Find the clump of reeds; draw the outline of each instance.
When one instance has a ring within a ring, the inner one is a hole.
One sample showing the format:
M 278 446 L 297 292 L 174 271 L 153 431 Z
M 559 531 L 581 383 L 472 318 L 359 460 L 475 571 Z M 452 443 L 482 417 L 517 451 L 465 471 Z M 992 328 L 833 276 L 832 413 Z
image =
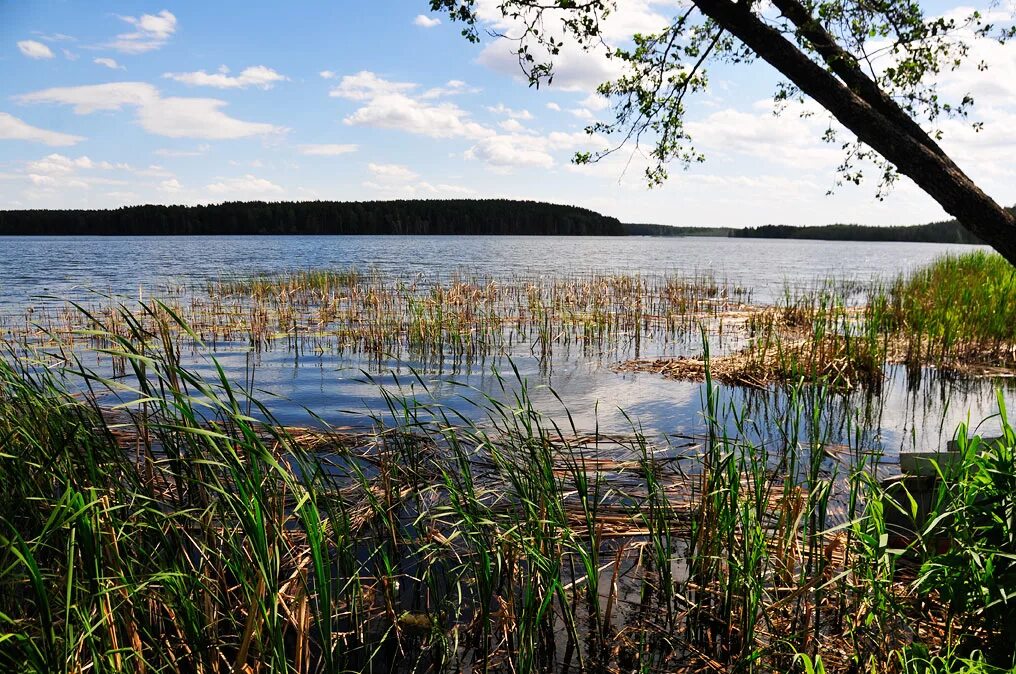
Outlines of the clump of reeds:
M 873 293 L 868 305 L 867 320 L 879 324 L 897 336 L 893 357 L 903 362 L 929 364 L 958 371 L 976 371 L 979 366 L 1011 368 L 1016 364 L 1016 270 L 1001 255 L 977 251 L 962 255 L 947 255 L 910 275 L 900 277 L 892 284 Z
M 738 350 L 709 357 L 683 357 L 656 359 L 633 359 L 617 365 L 619 371 L 656 373 L 675 379 L 703 382 L 709 372 L 718 381 L 730 385 L 764 388 L 775 384 L 820 383 L 837 390 L 874 389 L 881 385 L 886 357 L 887 336 L 875 330 L 876 324 L 862 319 L 857 308 L 845 305 L 842 297 L 825 291 L 797 296 L 789 295 L 778 305 L 756 311 L 748 316 L 745 325 L 747 344 Z

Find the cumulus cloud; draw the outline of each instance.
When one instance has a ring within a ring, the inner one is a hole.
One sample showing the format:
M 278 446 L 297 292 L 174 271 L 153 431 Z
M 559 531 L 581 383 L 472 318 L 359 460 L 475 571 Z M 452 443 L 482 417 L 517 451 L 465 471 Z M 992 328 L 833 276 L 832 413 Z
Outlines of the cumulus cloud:
M 126 67 L 118 63 L 115 59 L 104 57 L 94 58 L 93 61 L 94 63 L 105 67 L 110 69 L 117 70 L 126 70 Z
M 311 156 L 336 156 L 356 152 L 359 146 L 355 144 L 303 144 L 298 146 L 298 150 L 301 154 Z
M 376 179 L 387 181 L 408 181 L 417 178 L 418 174 L 413 171 L 406 166 L 397 164 L 390 164 L 368 163 L 368 170 L 373 174 Z
M 446 102 L 435 103 L 430 100 L 433 96 L 412 97 L 411 92 L 418 87 L 415 83 L 388 81 L 369 71 L 362 71 L 354 75 L 344 76 L 339 85 L 330 92 L 331 96 L 364 103 L 360 108 L 344 118 L 344 123 L 348 125 L 358 125 L 400 130 L 405 132 L 437 138 L 465 137 L 478 138 L 492 134 L 491 130 L 471 120 L 469 113 L 452 103 Z
M 526 130 L 525 126 L 520 123 L 517 119 L 509 118 L 498 123 L 498 127 L 506 131 L 513 133 L 520 133 Z
M 469 87 L 464 81 L 458 80 L 449 80 L 444 86 L 436 87 L 429 89 L 421 94 L 419 98 L 426 100 L 468 93 L 477 93 L 481 89 L 474 87 Z
M 394 198 L 409 198 L 422 196 L 429 197 L 460 197 L 475 194 L 474 190 L 464 186 L 445 183 L 436 183 L 425 180 L 419 180 L 419 175 L 407 166 L 399 164 L 375 163 L 368 163 L 367 167 L 372 179 L 363 182 L 362 186 L 380 193 L 383 197 Z
M 527 167 L 552 168 L 556 162 L 553 153 L 565 151 L 571 152 L 580 149 L 595 149 L 605 147 L 606 142 L 601 136 L 592 136 L 583 132 L 566 132 L 557 131 L 544 135 L 529 133 L 511 133 L 494 135 L 481 139 L 464 153 L 464 158 L 468 160 L 479 160 L 498 171 L 505 172 L 515 167 Z
M 157 187 L 158 191 L 168 194 L 176 194 L 182 191 L 183 187 L 177 178 L 171 178 L 166 180 L 161 181 Z
M 468 112 L 451 103 L 431 104 L 399 94 L 393 94 L 376 97 L 343 120 L 348 125 L 359 125 L 399 130 L 414 134 L 438 138 L 450 138 L 455 137 L 478 138 L 490 135 L 491 131 L 482 125 L 470 120 Z
M 751 112 L 731 108 L 715 111 L 702 120 L 687 123 L 686 128 L 695 146 L 705 152 L 708 158 L 724 158 L 749 157 L 773 163 L 802 168 L 832 169 L 842 157 L 838 147 L 820 141 L 829 124 L 828 116 L 818 114 L 802 117 L 789 110 L 780 116 L 773 115 L 772 101 L 760 101 Z M 812 106 L 812 112 L 819 112 L 818 107 Z
M 344 76 L 338 85 L 331 90 L 329 95 L 355 101 L 363 101 L 372 99 L 380 96 L 408 92 L 415 88 L 417 84 L 405 82 L 394 82 L 381 78 L 371 71 L 361 71 L 353 75 Z
M 105 161 L 94 161 L 87 156 L 74 158 L 57 153 L 53 153 L 37 160 L 25 162 L 23 174 L 33 187 L 46 190 L 69 189 L 84 189 L 94 185 L 126 185 L 126 181 L 95 174 L 100 171 L 131 171 L 130 166 L 126 164 L 116 164 Z
M 205 189 L 213 195 L 230 199 L 263 199 L 266 194 L 280 194 L 284 192 L 282 187 L 266 179 L 246 174 L 240 177 L 221 179 L 217 182 L 208 184 Z
M 26 165 L 28 172 L 51 175 L 65 175 L 81 169 L 97 169 L 110 170 L 115 168 L 124 169 L 130 169 L 127 164 L 113 164 L 107 161 L 95 162 L 87 156 L 81 156 L 75 159 L 58 153 L 53 153 L 39 160 L 29 161 Z
M 0 140 L 20 140 L 40 143 L 55 147 L 73 145 L 84 140 L 81 136 L 46 130 L 32 126 L 21 120 L 7 113 L 0 112 Z
M 421 14 L 416 16 L 413 22 L 414 25 L 425 28 L 432 28 L 437 26 L 441 23 L 440 19 L 426 16 L 426 15 Z
M 223 66 L 215 73 L 208 73 L 203 70 L 194 72 L 172 73 L 166 73 L 162 76 L 191 86 L 205 86 L 222 89 L 247 88 L 252 86 L 263 89 L 270 89 L 278 82 L 285 81 L 289 79 L 273 69 L 262 65 L 246 67 L 238 76 L 231 76 L 227 67 Z
M 501 103 L 497 104 L 499 105 L 487 107 L 487 110 L 492 113 L 506 116 L 513 119 L 522 120 L 529 120 L 533 119 L 533 115 L 526 109 L 516 110 L 510 108 Z
M 584 50 L 570 39 L 564 39 L 564 46 L 551 58 L 534 46 L 531 52 L 537 62 L 554 61 L 553 87 L 564 91 L 591 92 L 602 82 L 614 79 L 623 72 L 623 64 L 617 59 L 609 58 L 610 48 Z M 674 0 L 627 0 L 618 4 L 606 19 L 599 23 L 600 36 L 608 45 L 615 46 L 629 40 L 635 33 L 655 33 L 667 26 L 675 6 Z M 478 59 L 479 63 L 493 70 L 515 77 L 521 77 L 516 42 L 506 39 L 495 39 L 485 46 Z M 500 10 L 500 0 L 478 0 L 477 8 L 481 21 L 493 32 L 500 35 L 518 35 L 522 33 L 525 17 L 505 17 Z M 545 37 L 561 38 L 560 33 L 548 32 Z M 548 30 L 552 32 L 555 21 L 547 21 Z
M 336 76 L 336 72 L 329 70 L 323 70 L 318 73 L 320 77 L 327 80 L 332 79 Z
M 21 53 L 25 56 L 32 59 L 53 59 L 54 55 L 51 49 L 46 45 L 37 41 L 31 40 L 23 40 L 16 43 Z
M 124 16 L 118 17 L 134 28 L 133 32 L 118 34 L 116 38 L 104 46 L 125 54 L 139 54 L 159 49 L 166 43 L 175 32 L 177 27 L 177 19 L 172 13 L 165 9 L 156 14 L 144 14 L 139 17 Z
M 141 127 L 151 133 L 172 138 L 231 139 L 280 133 L 285 129 L 270 124 L 243 121 L 231 117 L 221 110 L 227 104 L 219 99 L 173 97 L 163 98 L 154 86 L 141 82 L 121 82 L 107 84 L 52 88 L 19 96 L 15 99 L 23 103 L 53 103 L 73 106 L 76 114 L 88 114 L 93 112 L 119 110 L 125 107 L 134 107 Z
M 533 166 L 544 168 L 551 168 L 554 164 L 554 159 L 548 151 L 543 139 L 523 135 L 511 134 L 509 135 L 498 135 L 482 139 L 465 153 L 465 158 L 481 160 L 491 166 L 500 168 Z

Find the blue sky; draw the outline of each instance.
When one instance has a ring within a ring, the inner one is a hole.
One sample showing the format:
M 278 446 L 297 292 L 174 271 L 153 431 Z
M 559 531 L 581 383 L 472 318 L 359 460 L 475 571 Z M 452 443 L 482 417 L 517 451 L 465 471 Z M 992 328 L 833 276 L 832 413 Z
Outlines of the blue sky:
M 522 81 L 508 43 L 490 38 L 480 45 L 468 44 L 446 17 L 428 14 L 426 0 L 395 0 L 367 3 L 344 0 L 262 3 L 223 1 L 157 3 L 0 0 L 0 208 L 114 207 L 139 203 L 205 203 L 239 199 L 340 199 L 509 197 L 582 205 L 630 221 L 686 225 L 821 224 L 829 222 L 916 223 L 944 217 L 934 202 L 904 180 L 885 201 L 876 200 L 874 183 L 840 188 L 827 197 L 841 153 L 820 141 L 828 116 L 772 115 L 771 95 L 778 78 L 765 64 L 713 69 L 710 91 L 690 104 L 689 129 L 708 161 L 685 172 L 675 168 L 667 185 L 650 190 L 644 186 L 641 154 L 624 150 L 598 166 L 576 167 L 568 161 L 576 150 L 595 149 L 601 141 L 582 132 L 592 120 L 609 118 L 610 110 L 592 93 L 595 85 L 615 72 L 613 61 L 572 49 L 563 53 L 554 85 L 535 90 Z M 971 60 L 987 59 L 992 68 L 982 73 L 972 66 L 942 77 L 943 92 L 955 96 L 973 92 L 985 130 L 975 135 L 966 122 L 944 121 L 945 146 L 984 188 L 1003 204 L 1015 203 L 1016 49 L 978 42 Z M 676 0 L 623 0 L 606 33 L 611 41 L 662 25 L 679 4 Z M 486 27 L 510 31 L 511 26 L 488 9 Z

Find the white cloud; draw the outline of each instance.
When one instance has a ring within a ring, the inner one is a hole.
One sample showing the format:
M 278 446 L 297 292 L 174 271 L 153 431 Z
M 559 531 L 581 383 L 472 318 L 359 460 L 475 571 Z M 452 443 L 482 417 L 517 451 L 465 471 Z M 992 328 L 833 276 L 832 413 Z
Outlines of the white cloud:
M 213 195 L 230 199 L 244 199 L 263 200 L 266 194 L 280 194 L 284 192 L 283 188 L 266 179 L 260 178 L 250 174 L 246 174 L 240 177 L 224 179 L 206 186 L 206 190 Z
M 116 83 L 52 88 L 19 96 L 15 99 L 23 103 L 55 103 L 74 106 L 76 114 L 87 114 L 98 111 L 119 110 L 126 106 L 136 107 L 138 120 L 144 129 L 153 134 L 176 138 L 229 139 L 280 133 L 285 129 L 266 123 L 247 122 L 230 117 L 221 110 L 227 103 L 218 99 L 173 97 L 163 98 L 154 86 L 141 82 L 122 82 Z
M 158 49 L 162 47 L 176 31 L 177 23 L 176 17 L 170 12 L 165 9 L 154 15 L 146 14 L 139 17 L 121 16 L 121 19 L 135 28 L 133 32 L 120 34 L 111 42 L 104 46 L 126 54 L 139 54 Z
M 370 163 L 366 166 L 372 175 L 372 179 L 362 183 L 363 187 L 379 192 L 386 197 L 395 198 L 399 197 L 406 198 L 423 196 L 428 197 L 442 196 L 447 197 L 460 197 L 475 194 L 474 190 L 464 186 L 418 180 L 418 174 L 406 166 L 398 164 L 390 164 Z
M 304 144 L 298 146 L 298 150 L 302 155 L 317 156 L 336 156 L 356 152 L 359 146 L 355 144 Z
M 476 190 L 460 185 L 455 185 L 444 183 L 433 183 L 426 181 L 396 185 L 379 183 L 371 181 L 364 181 L 361 186 L 380 192 L 382 197 L 393 198 L 432 198 L 436 197 L 451 198 L 461 198 L 476 195 Z
M 369 71 L 362 71 L 354 75 L 344 76 L 339 85 L 330 92 L 331 96 L 366 103 L 343 120 L 348 125 L 359 125 L 400 130 L 410 133 L 437 138 L 463 137 L 478 138 L 492 134 L 491 130 L 471 120 L 468 112 L 451 103 L 433 103 L 423 97 L 414 98 L 409 93 L 418 86 L 414 83 L 388 81 Z M 464 83 L 451 81 L 452 89 L 461 89 Z
M 126 67 L 118 63 L 115 59 L 103 57 L 93 59 L 93 62 L 96 64 L 101 65 L 107 68 L 115 70 L 126 70 Z
M 465 137 L 470 138 L 479 138 L 492 134 L 489 129 L 469 119 L 469 113 L 452 103 L 430 104 L 399 94 L 391 94 L 377 97 L 344 119 L 344 123 L 351 125 L 360 125 L 400 130 L 405 132 L 437 138 Z
M 160 182 L 157 189 L 161 192 L 168 194 L 178 194 L 182 189 L 182 184 L 176 178 L 172 178 Z
M 50 59 L 54 58 L 54 54 L 48 46 L 42 43 L 32 40 L 24 40 L 17 42 L 17 46 L 21 53 L 25 56 L 32 59 Z
M 803 118 L 797 113 L 802 109 L 791 109 L 778 116 L 772 114 L 772 101 L 760 101 L 753 107 L 760 112 L 747 112 L 731 108 L 719 110 L 698 121 L 687 123 L 686 127 L 694 145 L 705 153 L 708 159 L 736 159 L 739 155 L 794 167 L 828 170 L 833 169 L 842 158 L 839 146 L 821 142 L 821 137 L 829 125 L 828 115 L 818 114 Z M 818 113 L 821 109 L 809 103 L 810 111 Z
M 611 106 L 610 99 L 597 93 L 593 93 L 583 99 L 580 103 L 581 106 L 591 111 L 601 111 Z
M 617 4 L 606 18 L 598 24 L 599 36 L 609 45 L 602 48 L 596 47 L 587 50 L 576 44 L 572 38 L 563 37 L 564 45 L 551 59 L 536 46 L 530 50 L 537 63 L 551 60 L 554 64 L 553 89 L 591 93 L 602 82 L 614 79 L 624 71 L 620 60 L 607 57 L 613 47 L 629 40 L 636 33 L 655 33 L 669 25 L 671 16 L 677 4 L 674 0 L 626 0 Z M 496 39 L 486 45 L 477 61 L 493 70 L 518 78 L 522 76 L 517 53 L 517 43 L 511 40 Z M 505 17 L 500 10 L 501 0 L 478 0 L 477 9 L 482 22 L 495 33 L 502 35 L 521 35 L 526 17 Z M 557 20 L 561 15 L 551 11 L 547 17 L 544 37 L 563 38 Z
M 535 138 L 530 136 L 510 135 L 497 135 L 482 139 L 465 153 L 465 158 L 481 160 L 493 167 L 500 168 L 506 168 L 520 166 L 532 166 L 544 168 L 551 168 L 554 164 L 554 159 L 548 151 L 545 143 L 542 138 Z
M 525 127 L 517 119 L 509 118 L 498 123 L 499 128 L 500 128 L 511 133 L 520 133 L 525 131 Z
M 27 171 L 31 173 L 50 175 L 66 175 L 83 169 L 88 170 L 96 169 L 103 170 L 130 170 L 130 166 L 126 164 L 114 164 L 107 161 L 95 162 L 85 155 L 74 159 L 58 153 L 53 153 L 41 159 L 27 162 L 26 167 Z
M 69 146 L 85 140 L 83 137 L 59 132 L 51 131 L 34 127 L 7 113 L 0 112 L 0 140 L 19 140 L 43 143 L 50 146 Z
M 497 114 L 504 115 L 512 119 L 525 120 L 529 120 L 533 119 L 533 115 L 526 109 L 516 110 L 507 107 L 502 103 L 497 104 L 499 105 L 486 107 L 488 111 Z
M 67 49 L 62 49 L 61 51 L 66 59 L 70 61 L 75 61 L 79 59 L 79 55 Z
M 560 112 L 562 109 L 560 105 L 554 102 L 550 102 L 546 104 L 546 108 L 553 111 L 558 112 Z
M 368 163 L 368 169 L 374 176 L 377 179 L 385 181 L 409 181 L 419 177 L 416 173 L 404 165 L 394 164 L 388 164 Z
M 48 34 L 37 31 L 33 31 L 33 34 L 37 36 L 41 39 L 47 42 L 77 42 L 76 38 L 72 36 L 60 33 L 52 33 Z
M 202 144 L 193 149 L 179 149 L 161 148 L 154 151 L 155 155 L 172 158 L 201 156 L 207 153 L 210 148 L 208 144 Z
M 440 19 L 426 16 L 426 15 L 421 14 L 416 16 L 413 21 L 414 25 L 425 28 L 432 28 L 437 26 L 441 23 Z
M 85 156 L 74 158 L 54 153 L 40 159 L 26 162 L 23 171 L 24 177 L 34 187 L 49 191 L 64 189 L 85 189 L 95 185 L 123 185 L 128 184 L 124 180 L 95 175 L 95 171 L 130 171 L 128 164 L 114 164 L 107 161 L 96 162 Z
M 320 77 L 327 80 L 332 79 L 336 76 L 336 72 L 329 70 L 323 70 L 318 73 Z
M 282 133 L 284 129 L 267 123 L 247 122 L 230 117 L 220 109 L 226 105 L 224 101 L 213 99 L 172 97 L 160 99 L 155 105 L 146 105 L 139 108 L 138 117 L 143 128 L 153 134 L 177 138 L 195 138 L 223 140 Z
M 437 196 L 452 196 L 463 197 L 477 194 L 475 190 L 461 185 L 452 185 L 443 183 L 433 184 L 426 181 L 422 181 L 407 187 L 409 194 L 427 194 Z
M 469 87 L 466 82 L 459 80 L 449 80 L 444 86 L 436 87 L 427 90 L 418 97 L 422 100 L 440 98 L 446 96 L 458 95 L 468 93 L 478 93 L 481 89 L 474 87 Z
M 379 77 L 371 71 L 361 71 L 353 75 L 344 76 L 338 85 L 330 91 L 329 96 L 338 97 L 356 101 L 369 100 L 384 95 L 402 93 L 410 91 L 418 86 L 413 83 L 388 81 Z
M 75 113 L 83 115 L 98 111 L 120 110 L 125 106 L 143 106 L 155 104 L 159 99 L 159 92 L 154 86 L 143 82 L 119 82 L 104 84 L 51 88 L 18 96 L 14 99 L 23 103 L 55 103 L 74 106 Z
M 229 69 L 224 66 L 220 68 L 218 72 L 209 74 L 203 70 L 194 72 L 176 73 L 165 73 L 163 77 L 193 86 L 206 86 L 223 89 L 255 87 L 263 89 L 271 89 L 275 83 L 289 79 L 273 69 L 262 65 L 246 67 L 238 76 L 229 76 Z

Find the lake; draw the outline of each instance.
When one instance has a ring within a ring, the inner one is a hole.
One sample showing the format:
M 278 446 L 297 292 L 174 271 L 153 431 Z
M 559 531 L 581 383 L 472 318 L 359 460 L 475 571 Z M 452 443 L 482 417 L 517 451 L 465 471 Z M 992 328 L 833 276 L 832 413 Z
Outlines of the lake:
M 252 237 L 0 237 L 0 311 L 14 321 L 29 307 L 53 306 L 55 297 L 99 304 L 98 293 L 147 298 L 166 292 L 199 292 L 214 279 L 298 270 L 355 268 L 429 284 L 459 274 L 499 278 L 555 279 L 596 273 L 709 275 L 747 291 L 753 303 L 773 303 L 789 289 L 809 288 L 831 278 L 860 282 L 890 278 L 916 268 L 947 252 L 966 252 L 973 247 L 930 244 L 699 238 L 427 237 L 361 236 L 331 237 Z M 682 439 L 701 432 L 702 384 L 664 379 L 654 374 L 620 374 L 611 367 L 630 354 L 630 345 L 597 352 L 575 347 L 557 349 L 549 358 L 537 358 L 530 344 L 518 342 L 508 352 L 463 363 L 455 358 L 419 360 L 409 355 L 377 360 L 350 353 L 310 352 L 276 347 L 253 355 L 245 343 L 219 343 L 213 353 L 231 376 L 260 390 L 279 421 L 300 426 L 316 423 L 305 410 L 311 409 L 329 424 L 363 425 L 365 409 L 385 417 L 385 402 L 376 385 L 405 386 L 408 392 L 470 415 L 484 395 L 507 399 L 521 387 L 512 374 L 505 386 L 493 372 L 509 373 L 517 367 L 539 408 L 563 423 L 568 418 L 550 387 L 565 402 L 579 430 L 602 429 L 623 432 L 635 423 L 648 433 Z M 845 395 L 824 406 L 835 439 L 860 429 L 867 440 L 891 455 L 902 449 L 939 446 L 968 418 L 976 423 L 996 412 L 995 386 L 990 380 L 954 381 L 929 374 L 916 387 L 894 367 L 876 399 Z M 747 408 L 764 420 L 787 401 L 780 390 L 750 392 L 724 388 L 723 400 Z M 693 355 L 703 351 L 700 338 L 691 337 L 643 346 L 641 355 Z M 209 354 L 193 350 L 188 356 L 196 369 L 210 373 Z M 1016 402 L 1011 386 L 1006 388 L 1006 401 Z M 94 364 L 101 369 L 109 365 L 98 358 Z

